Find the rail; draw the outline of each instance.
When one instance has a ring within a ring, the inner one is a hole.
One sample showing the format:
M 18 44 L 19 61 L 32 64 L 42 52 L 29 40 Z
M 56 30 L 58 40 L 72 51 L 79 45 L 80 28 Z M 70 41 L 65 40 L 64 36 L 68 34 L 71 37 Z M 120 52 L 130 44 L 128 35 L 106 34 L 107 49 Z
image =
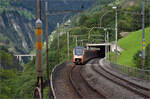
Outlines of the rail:
M 81 72 L 82 72 L 82 66 L 80 65 L 76 65 L 78 66 L 74 66 L 71 70 L 70 72 L 70 76 L 69 78 L 71 82 L 72 86 L 73 86 L 77 93 L 81 98 L 82 99 L 89 99 L 93 98 L 94 99 L 98 99 L 98 97 L 104 99 L 108 99 L 105 93 L 101 91 L 96 90 L 93 86 L 89 84 L 89 83 L 83 76 Z
M 72 78 L 72 72 L 75 67 L 75 65 L 74 65 L 69 74 L 69 79 L 73 87 L 76 91 L 79 96 L 83 98 L 85 96 L 83 95 L 82 94 L 79 90 L 78 92 L 78 89 Z
M 106 69 L 105 70 L 105 66 L 101 64 L 101 61 L 100 63 L 100 67 L 101 71 L 97 71 L 98 70 L 94 68 L 98 73 L 102 75 L 106 78 L 119 85 L 122 86 L 127 89 L 141 96 L 149 99 L 150 95 L 149 97 L 149 91 L 150 91 L 149 87 L 142 86 L 129 80 L 125 79 L 124 78 L 112 73 Z
M 108 63 L 113 67 L 111 68 L 113 68 L 119 72 L 120 72 L 128 76 L 131 76 L 136 77 L 136 78 L 145 80 L 150 81 L 150 70 L 143 70 L 135 67 L 131 67 L 117 64 L 110 62 L 107 60 L 103 60 Z
M 51 89 L 54 97 L 54 99 L 57 99 L 53 85 L 53 80 L 55 77 L 55 73 L 59 70 L 63 68 L 65 68 L 63 67 L 67 65 L 64 65 L 67 63 L 65 62 L 63 63 L 58 65 L 52 70 L 51 79 L 51 83 L 50 81 L 51 85 Z

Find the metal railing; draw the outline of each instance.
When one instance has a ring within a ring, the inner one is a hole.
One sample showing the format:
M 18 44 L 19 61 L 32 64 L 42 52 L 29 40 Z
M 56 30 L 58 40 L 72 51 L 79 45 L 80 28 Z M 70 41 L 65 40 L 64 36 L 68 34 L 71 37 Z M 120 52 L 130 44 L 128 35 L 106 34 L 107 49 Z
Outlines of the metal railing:
M 128 76 L 136 77 L 136 78 L 150 81 L 150 70 L 143 70 L 135 67 L 131 67 L 117 64 L 111 62 L 107 61 L 108 62 L 109 62 L 110 65 L 111 63 L 112 68 L 118 71 L 119 72 L 124 74 Z

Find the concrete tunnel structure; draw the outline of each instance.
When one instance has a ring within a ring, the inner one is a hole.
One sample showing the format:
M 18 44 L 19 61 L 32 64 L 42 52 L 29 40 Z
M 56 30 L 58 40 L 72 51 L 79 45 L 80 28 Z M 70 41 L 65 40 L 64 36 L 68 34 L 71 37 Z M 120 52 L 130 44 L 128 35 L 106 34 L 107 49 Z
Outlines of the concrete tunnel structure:
M 113 51 L 113 48 L 111 43 L 102 43 L 100 44 L 86 44 L 87 49 L 96 49 L 100 50 L 100 57 L 103 58 L 106 56 L 105 53 L 106 50 L 110 52 L 111 51 Z M 105 50 L 106 46 L 108 49 Z

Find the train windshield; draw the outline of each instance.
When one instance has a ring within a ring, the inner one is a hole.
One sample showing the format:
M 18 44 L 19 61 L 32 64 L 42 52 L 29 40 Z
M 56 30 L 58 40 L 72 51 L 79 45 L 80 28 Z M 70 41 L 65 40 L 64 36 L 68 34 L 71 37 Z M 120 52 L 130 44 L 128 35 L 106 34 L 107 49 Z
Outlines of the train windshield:
M 82 55 L 83 53 L 83 48 L 76 48 L 75 51 L 75 55 Z

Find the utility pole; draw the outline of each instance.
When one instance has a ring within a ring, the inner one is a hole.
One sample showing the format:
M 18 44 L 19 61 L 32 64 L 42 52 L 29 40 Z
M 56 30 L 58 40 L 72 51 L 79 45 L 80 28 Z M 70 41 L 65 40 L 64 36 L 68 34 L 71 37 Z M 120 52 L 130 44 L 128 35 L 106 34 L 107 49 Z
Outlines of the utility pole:
M 67 49 L 68 61 L 69 61 L 70 57 L 69 53 L 70 55 L 69 50 L 69 46 L 70 48 L 69 43 L 69 37 L 70 39 L 69 35 L 70 29 L 68 27 L 66 32 L 67 36 Z M 66 24 L 63 25 L 67 27 L 69 26 L 71 21 L 69 19 Z
M 83 46 L 83 40 L 81 40 L 81 46 Z
M 46 65 L 47 65 L 47 69 L 48 69 L 48 2 L 47 1 L 45 2 L 45 11 L 46 11 L 46 59 L 47 61 L 46 61 L 47 64 Z M 46 75 L 48 76 L 49 74 Z M 47 72 L 48 73 L 48 72 Z
M 106 46 L 107 39 L 106 41 L 107 37 L 107 33 L 106 35 L 107 29 L 104 29 L 105 33 L 105 58 L 107 58 L 107 53 L 106 55 L 107 51 L 107 44 Z
M 115 32 L 116 39 L 115 37 L 116 41 L 116 51 L 115 62 L 117 65 L 117 44 L 118 32 L 118 31 L 117 18 L 117 7 L 115 11 L 116 11 L 116 23 L 115 21 L 116 24 L 115 28 L 116 34 Z
M 68 53 L 68 62 L 69 60 L 69 55 L 70 57 L 69 52 L 69 30 L 67 33 L 67 41 Z
M 36 22 L 36 30 L 35 31 L 37 39 L 36 44 L 36 58 L 37 72 L 37 82 L 36 87 L 38 87 L 40 91 L 41 92 L 37 92 L 42 95 L 40 96 L 43 97 L 43 72 L 42 67 L 43 69 L 42 58 L 42 47 L 43 49 L 42 36 L 43 32 L 42 27 L 42 22 L 39 18 Z
M 42 17 L 42 14 L 41 16 L 42 12 L 42 1 L 41 0 L 37 0 L 37 8 L 36 6 L 37 11 L 37 15 L 36 15 L 38 20 L 39 18 L 41 21 Z
M 76 46 L 78 46 L 77 42 L 78 40 L 77 35 L 76 37 Z
M 144 22 L 145 18 L 145 1 L 143 0 L 142 3 L 142 66 L 143 74 L 144 76 L 144 71 L 145 57 L 145 45 L 146 47 L 145 42 L 145 29 L 144 31 L 145 27 L 145 20 Z
M 115 9 L 115 64 L 117 64 L 117 42 L 118 34 L 118 30 L 117 27 L 118 29 L 117 20 L 117 14 L 118 16 L 117 11 L 117 7 L 115 6 L 112 8 Z
M 109 61 L 109 53 L 108 55 L 109 49 L 109 45 L 107 45 L 107 58 Z M 107 30 L 107 44 L 109 44 L 109 32 Z
M 46 18 L 46 66 L 47 70 L 46 68 L 47 72 L 47 81 L 49 88 L 49 94 L 50 92 L 50 88 L 51 90 L 50 83 L 50 79 L 49 74 L 50 76 L 49 67 L 49 63 L 48 65 L 49 60 L 48 57 L 49 59 L 48 54 L 49 52 L 48 47 L 49 49 L 48 44 L 48 1 L 46 0 L 45 4 Z
M 58 36 L 57 34 L 58 40 L 58 64 L 60 61 L 60 49 L 59 51 L 60 47 L 60 41 L 59 37 L 60 39 L 59 27 L 59 23 L 57 23 L 57 30 Z
M 36 27 L 35 31 L 36 37 L 36 45 L 35 43 L 36 47 L 36 60 L 37 74 L 37 80 L 36 87 L 34 91 L 34 98 L 37 99 L 37 98 L 39 99 L 43 99 L 43 72 L 42 67 L 43 69 L 42 58 L 42 47 L 43 49 L 42 36 L 43 32 L 42 25 L 42 19 L 41 10 L 42 12 L 41 5 L 42 7 L 41 2 L 41 0 L 37 0 L 37 14 Z

